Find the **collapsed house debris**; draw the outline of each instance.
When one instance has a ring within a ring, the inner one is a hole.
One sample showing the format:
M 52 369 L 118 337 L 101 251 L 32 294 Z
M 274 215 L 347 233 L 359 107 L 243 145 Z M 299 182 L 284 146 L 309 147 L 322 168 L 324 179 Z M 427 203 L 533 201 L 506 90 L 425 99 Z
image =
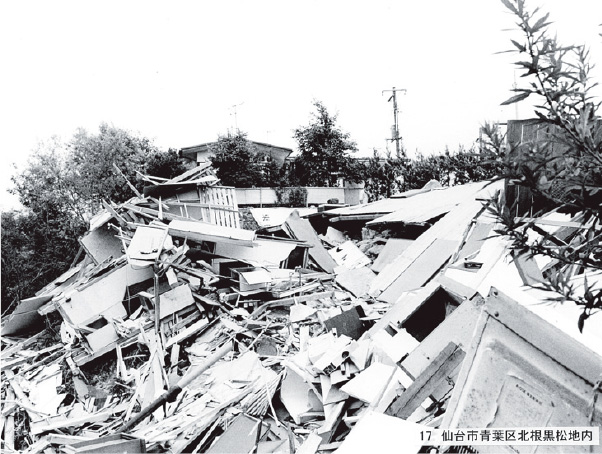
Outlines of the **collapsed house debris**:
M 144 176 L 149 185 L 140 195 L 119 206 L 106 202 L 81 241 L 85 258 L 31 299 L 23 300 L 2 327 L 2 449 L 6 452 L 46 453 L 138 452 L 285 453 L 418 452 L 423 444 L 418 434 L 425 428 L 461 428 L 601 426 L 602 400 L 597 398 L 602 367 L 602 314 L 593 315 L 581 333 L 576 326 L 576 306 L 543 304 L 543 291 L 527 286 L 555 264 L 538 258 L 511 257 L 506 239 L 491 234 L 496 224 L 484 206 L 501 186 L 478 183 L 446 189 L 432 182 L 424 189 L 364 206 L 341 208 L 322 213 L 333 223 L 321 235 L 296 211 L 275 217 L 257 230 L 242 230 L 233 188 L 220 187 L 209 165 L 204 164 L 169 181 Z M 551 217 L 537 220 L 548 231 L 566 238 L 580 235 L 576 221 Z M 363 223 L 362 240 L 346 235 L 346 221 Z M 56 334 L 46 325 L 46 316 L 61 320 Z M 602 282 L 602 273 L 588 272 L 588 283 Z M 510 452 L 521 452 L 522 446 L 509 446 Z M 471 452 L 492 452 L 481 446 Z

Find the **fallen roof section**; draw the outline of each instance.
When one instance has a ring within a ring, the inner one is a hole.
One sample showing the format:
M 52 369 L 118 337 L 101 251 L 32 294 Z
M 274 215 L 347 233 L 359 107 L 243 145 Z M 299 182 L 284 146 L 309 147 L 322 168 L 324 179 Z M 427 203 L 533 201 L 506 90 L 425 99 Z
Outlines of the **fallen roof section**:
M 450 259 L 456 247 L 460 245 L 465 232 L 470 226 L 475 216 L 485 208 L 480 201 L 470 199 L 453 209 L 420 236 L 392 262 L 383 269 L 371 284 L 370 294 L 380 299 L 391 303 L 395 302 L 401 292 L 412 286 L 416 288 L 422 286 Z M 404 273 L 418 273 L 419 280 L 414 283 L 407 280 Z M 446 247 L 438 253 L 441 244 Z M 423 253 L 428 255 L 428 260 L 424 259 Z
M 340 220 L 358 219 L 365 220 L 369 220 L 396 211 L 405 205 L 407 199 L 416 195 L 429 192 L 441 187 L 440 183 L 433 180 L 420 189 L 407 191 L 388 198 L 375 201 L 364 204 L 334 209 L 323 213 L 332 217 L 331 222 L 336 222 Z
M 490 199 L 496 191 L 503 188 L 503 181 L 492 183 L 486 181 L 436 189 L 428 192 L 417 194 L 412 197 L 405 199 L 399 199 L 397 209 L 389 214 L 375 219 L 367 223 L 368 226 L 393 223 L 418 224 L 425 223 L 450 211 L 456 206 L 470 199 L 486 200 Z

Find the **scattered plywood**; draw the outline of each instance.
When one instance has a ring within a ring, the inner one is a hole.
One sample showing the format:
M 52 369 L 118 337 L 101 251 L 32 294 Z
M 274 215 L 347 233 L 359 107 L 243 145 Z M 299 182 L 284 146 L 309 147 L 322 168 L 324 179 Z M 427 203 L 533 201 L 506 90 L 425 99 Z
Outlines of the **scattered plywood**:
M 112 415 L 111 411 L 101 411 L 103 412 L 92 413 L 82 412 L 74 416 L 59 415 L 51 417 L 38 421 L 34 421 L 30 422 L 30 428 L 31 434 L 36 435 L 57 429 L 76 427 L 89 423 L 106 421 Z
M 372 336 L 381 330 L 388 328 L 389 324 L 399 327 L 427 301 L 441 288 L 440 284 L 430 281 L 427 285 L 415 291 L 399 295 L 397 300 L 387 313 L 370 328 L 369 333 Z
M 92 258 L 95 264 L 99 264 L 110 258 L 116 259 L 123 255 L 122 248 L 122 243 L 120 239 L 115 236 L 116 232 L 112 230 L 109 226 L 104 225 L 94 230 L 91 230 L 80 239 L 80 243 L 83 247 L 88 255 Z
M 337 246 L 347 241 L 348 239 L 344 233 L 328 225 L 327 230 L 325 235 L 321 235 L 320 238 L 327 243 L 332 246 Z
M 380 273 L 388 264 L 392 262 L 408 248 L 415 240 L 389 238 L 376 259 L 374 261 L 370 268 L 376 273 Z
M 416 377 L 423 373 L 433 359 L 446 347 L 448 343 L 452 342 L 466 351 L 472 340 L 475 322 L 479 317 L 483 303 L 483 299 L 479 297 L 465 301 L 461 304 L 428 336 L 418 344 L 414 350 L 403 360 L 401 364 L 404 369 L 414 377 Z
M 477 182 L 449 187 L 445 187 L 413 196 L 404 200 L 400 201 L 400 205 L 397 210 L 389 214 L 376 219 L 367 223 L 368 227 L 379 224 L 398 223 L 424 223 L 438 217 L 455 209 L 455 207 L 469 200 L 486 200 L 491 198 L 496 189 L 500 189 L 503 185 L 503 180 L 492 184 L 486 181 L 484 182 Z
M 282 381 L 280 394 L 282 402 L 293 419 L 297 424 L 301 424 L 304 414 L 314 411 L 322 411 L 323 407 L 321 401 L 315 388 L 309 384 L 291 368 L 287 368 L 287 372 L 285 377 Z
M 175 313 L 179 311 L 195 304 L 191 289 L 188 285 L 180 285 L 160 295 L 160 312 L 161 320 L 171 316 Z
M 19 304 L 12 314 L 8 318 L 7 322 L 3 325 L 1 330 L 3 336 L 8 336 L 34 330 L 43 328 L 43 319 L 37 311 L 43 305 L 52 299 L 51 295 L 44 295 L 21 300 Z
M 85 337 L 92 351 L 93 352 L 97 352 L 109 345 L 116 343 L 119 339 L 118 335 L 113 324 L 109 323 L 104 326 L 98 329 Z
M 371 405 L 376 405 L 396 370 L 396 367 L 384 364 L 385 363 L 375 362 L 357 375 L 347 383 L 340 390 Z
M 350 396 L 338 387 L 333 385 L 331 378 L 327 375 L 321 374 L 319 378 L 320 378 L 321 389 L 322 393 L 322 401 L 324 405 L 332 404 L 344 401 Z
M 337 283 L 343 288 L 347 290 L 357 297 L 361 297 L 367 295 L 371 284 L 377 275 L 369 268 L 365 266 L 364 267 L 352 269 L 343 269 L 341 270 L 337 269 L 338 272 L 335 279 Z
M 329 250 L 328 251 L 329 255 L 334 259 L 338 266 L 342 266 L 348 269 L 352 269 L 364 267 L 370 264 L 371 261 L 350 239 Z
M 261 421 L 244 414 L 241 414 L 232 421 L 228 427 L 212 446 L 205 452 L 208 454 L 228 454 L 249 453 L 253 451 L 261 433 L 265 430 Z
M 291 306 L 290 311 L 289 321 L 292 323 L 296 323 L 307 319 L 312 316 L 316 313 L 316 309 L 303 304 L 298 304 Z
M 201 319 L 183 330 L 181 332 L 167 340 L 164 348 L 169 348 L 170 346 L 178 343 L 192 336 L 202 330 L 209 325 L 209 321 L 206 319 Z
M 239 278 L 239 291 L 244 292 L 258 290 L 267 290 L 272 281 L 272 275 L 266 268 L 245 268 L 241 269 L 232 269 Z
M 124 453 L 131 454 L 146 453 L 146 447 L 143 439 L 133 438 L 124 434 L 109 435 L 95 439 L 89 440 L 66 443 L 60 443 L 70 445 L 65 449 L 76 454 L 95 453 Z M 59 444 L 60 440 L 53 439 L 54 444 Z
M 309 252 L 309 254 L 319 267 L 328 273 L 332 273 L 336 265 L 334 259 L 330 256 L 308 220 L 300 218 L 297 211 L 294 211 L 287 219 L 284 225 L 285 230 L 294 238 L 309 243 L 312 247 Z
M 106 312 L 119 307 L 124 297 L 127 287 L 153 278 L 153 272 L 151 268 L 135 269 L 127 264 L 101 276 L 85 285 L 78 288 L 68 295 L 66 299 L 59 303 L 59 310 L 72 325 L 80 325 L 87 324 L 95 320 Z M 121 315 L 126 315 L 124 308 Z M 112 312 L 113 318 L 116 313 Z
M 315 454 L 323 440 L 321 436 L 316 432 L 312 432 L 305 440 L 296 452 L 296 454 Z
M 216 255 L 245 262 L 255 266 L 278 266 L 287 259 L 299 244 L 297 242 L 262 239 L 256 239 L 253 243 L 255 247 L 248 247 L 244 244 L 236 244 L 225 242 L 216 242 L 214 251 Z
M 395 335 L 390 335 L 387 330 L 381 330 L 372 336 L 374 346 L 381 350 L 393 361 L 397 363 L 406 355 L 413 351 L 420 343 L 404 329 L 400 329 Z
M 136 231 L 128 247 L 127 252 L 128 260 L 140 266 L 149 266 L 153 265 L 161 253 L 165 244 L 168 230 L 164 227 L 146 226 L 139 226 Z
M 392 303 L 396 301 L 398 297 L 401 293 L 419 288 L 429 281 L 443 266 L 449 259 L 459 243 L 458 240 L 435 239 L 403 272 L 379 297 L 380 300 Z

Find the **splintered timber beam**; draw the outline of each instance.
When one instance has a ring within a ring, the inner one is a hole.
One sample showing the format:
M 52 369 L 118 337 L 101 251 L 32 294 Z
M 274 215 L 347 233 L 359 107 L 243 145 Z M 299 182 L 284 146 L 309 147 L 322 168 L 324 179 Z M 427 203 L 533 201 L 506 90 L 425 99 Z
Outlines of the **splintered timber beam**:
M 203 364 L 198 367 L 194 367 L 183 377 L 175 385 L 171 387 L 134 417 L 127 422 L 124 426 L 117 431 L 117 433 L 123 433 L 128 431 L 133 428 L 149 416 L 161 406 L 168 402 L 174 401 L 181 391 L 194 380 L 201 375 L 224 356 L 228 353 L 233 350 L 233 342 L 228 342 L 212 354 Z
M 127 178 L 124 174 L 114 162 L 113 161 L 113 166 L 116 170 L 124 179 L 129 188 L 134 192 L 137 197 L 141 199 L 145 197 L 135 188 L 135 187 Z

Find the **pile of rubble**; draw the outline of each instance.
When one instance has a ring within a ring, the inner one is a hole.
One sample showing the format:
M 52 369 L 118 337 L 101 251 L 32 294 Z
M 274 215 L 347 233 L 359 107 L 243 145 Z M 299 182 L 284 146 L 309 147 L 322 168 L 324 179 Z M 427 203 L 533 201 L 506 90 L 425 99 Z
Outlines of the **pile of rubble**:
M 583 333 L 576 329 L 577 307 L 541 305 L 545 297 L 529 286 L 553 264 L 520 257 L 509 260 L 506 240 L 490 233 L 496 228 L 484 205 L 498 188 L 481 182 L 447 189 L 436 185 L 371 204 L 313 212 L 303 219 L 295 210 L 282 222 L 253 231 L 241 229 L 233 188 L 221 187 L 207 164 L 166 182 L 147 177 L 148 189 L 122 205 L 105 204 L 80 242 L 86 256 L 66 273 L 20 305 L 2 327 L 2 447 L 4 452 L 51 453 L 115 452 L 310 453 L 381 451 L 418 452 L 425 440 L 417 434 L 425 428 L 463 428 L 595 426 L 602 422 L 595 386 L 602 369 L 599 317 L 592 317 Z M 574 221 L 550 217 L 539 221 L 549 234 L 564 238 L 580 234 Z M 48 321 L 55 317 L 61 322 L 55 333 Z M 590 283 L 600 278 L 600 273 L 590 273 Z

